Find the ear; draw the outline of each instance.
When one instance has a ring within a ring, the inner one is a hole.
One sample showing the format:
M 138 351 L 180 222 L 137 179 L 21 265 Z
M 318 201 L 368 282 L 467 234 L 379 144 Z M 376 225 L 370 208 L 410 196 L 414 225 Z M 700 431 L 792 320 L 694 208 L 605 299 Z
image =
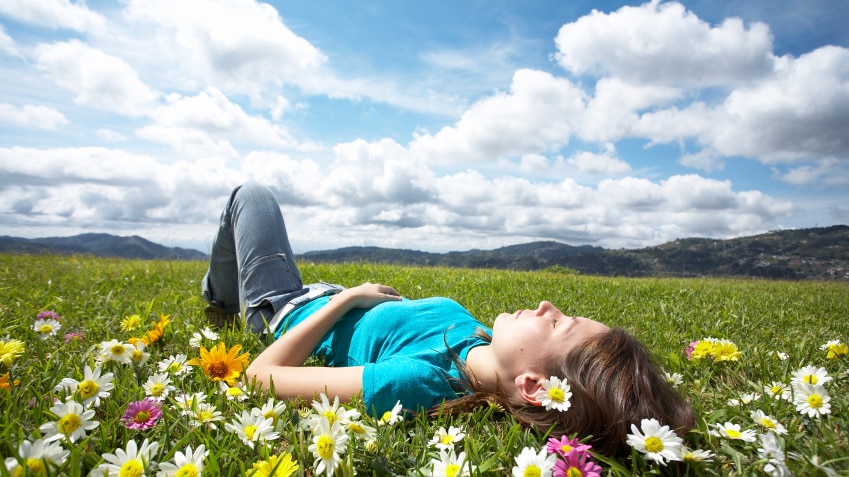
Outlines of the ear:
M 541 402 L 537 398 L 537 392 L 542 389 L 541 382 L 543 378 L 535 373 L 527 372 L 522 374 L 521 374 L 515 378 L 515 384 L 519 395 L 527 402 L 532 405 L 541 406 Z

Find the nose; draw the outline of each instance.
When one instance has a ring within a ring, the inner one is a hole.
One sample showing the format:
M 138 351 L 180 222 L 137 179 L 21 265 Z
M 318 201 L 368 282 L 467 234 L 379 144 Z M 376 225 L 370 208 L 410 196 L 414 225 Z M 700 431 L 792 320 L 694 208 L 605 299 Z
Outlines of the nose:
M 535 314 L 539 316 L 543 315 L 554 307 L 552 303 L 548 301 L 542 300 L 544 301 L 541 301 L 537 309 Z

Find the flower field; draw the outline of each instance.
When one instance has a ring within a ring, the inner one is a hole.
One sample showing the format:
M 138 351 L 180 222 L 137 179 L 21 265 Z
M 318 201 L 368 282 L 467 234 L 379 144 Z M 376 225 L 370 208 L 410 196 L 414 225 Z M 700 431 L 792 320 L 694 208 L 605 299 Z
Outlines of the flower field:
M 487 325 L 498 313 L 536 306 L 542 299 L 550 300 L 567 314 L 586 316 L 631 331 L 652 350 L 660 367 L 696 409 L 696 428 L 680 437 L 652 418 L 635 424 L 628 438 L 631 454 L 617 458 L 596 454 L 577 435 L 554 439 L 542 432 L 522 428 L 496 406 L 482 407 L 466 415 L 431 418 L 402 413 L 403 402 L 384 416 L 370 416 L 360 402 L 340 403 L 331 396 L 318 395 L 312 402 L 278 401 L 242 382 L 241 370 L 266 344 L 261 337 L 236 329 L 209 329 L 199 288 L 206 264 L 198 262 L 135 261 L 80 257 L 0 255 L 0 433 L 1 475 L 195 476 L 200 475 L 513 475 L 517 476 L 670 475 L 846 475 L 849 471 L 849 284 L 826 282 L 775 282 L 755 280 L 599 278 L 562 273 L 350 265 L 299 264 L 305 282 L 323 281 L 352 285 L 368 281 L 389 284 L 410 299 L 444 295 L 460 302 Z M 569 413 L 569 384 L 553 378 L 546 385 L 547 404 Z

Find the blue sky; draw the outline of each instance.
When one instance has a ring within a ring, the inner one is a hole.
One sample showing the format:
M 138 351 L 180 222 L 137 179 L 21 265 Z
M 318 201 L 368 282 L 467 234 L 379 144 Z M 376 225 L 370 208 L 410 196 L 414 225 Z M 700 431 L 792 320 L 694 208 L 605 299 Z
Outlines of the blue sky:
M 208 251 L 217 218 L 230 190 L 246 180 L 267 184 L 278 196 L 296 252 L 362 244 L 433 251 L 487 249 L 539 239 L 623 249 L 650 246 L 685 237 L 730 238 L 780 229 L 849 224 L 849 33 L 841 21 L 849 15 L 849 3 L 828 1 L 664 2 L 515 1 L 425 2 L 259 2 L 243 0 L 0 1 L 0 235 L 38 237 L 97 232 L 142 236 L 160 243 Z

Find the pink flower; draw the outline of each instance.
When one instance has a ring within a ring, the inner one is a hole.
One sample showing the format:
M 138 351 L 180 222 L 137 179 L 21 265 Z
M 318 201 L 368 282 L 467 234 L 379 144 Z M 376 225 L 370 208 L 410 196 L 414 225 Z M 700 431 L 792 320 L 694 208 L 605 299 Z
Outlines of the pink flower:
M 592 446 L 590 445 L 580 443 L 577 438 L 570 439 L 564 434 L 560 439 L 553 437 L 549 438 L 547 445 L 547 452 L 551 454 L 555 453 L 564 458 L 573 450 L 577 450 L 580 453 L 587 453 Z
M 81 342 L 85 335 L 85 331 L 74 331 L 64 335 L 64 343 L 75 342 Z
M 589 454 L 585 452 L 579 452 L 575 447 L 566 455 L 555 463 L 555 467 L 553 473 L 554 477 L 569 477 L 576 475 L 584 477 L 600 477 L 602 468 L 591 460 Z
M 690 360 L 692 359 L 692 354 L 695 348 L 700 342 L 701 341 L 694 341 L 690 343 L 686 349 L 685 354 L 687 359 Z
M 59 321 L 63 319 L 63 317 L 57 313 L 51 310 L 39 312 L 36 318 L 38 320 L 44 320 L 51 319 Z
M 162 415 L 161 407 L 157 401 L 147 398 L 140 401 L 133 402 L 129 404 L 127 409 L 121 419 L 127 428 L 137 430 L 145 430 L 153 427 Z

